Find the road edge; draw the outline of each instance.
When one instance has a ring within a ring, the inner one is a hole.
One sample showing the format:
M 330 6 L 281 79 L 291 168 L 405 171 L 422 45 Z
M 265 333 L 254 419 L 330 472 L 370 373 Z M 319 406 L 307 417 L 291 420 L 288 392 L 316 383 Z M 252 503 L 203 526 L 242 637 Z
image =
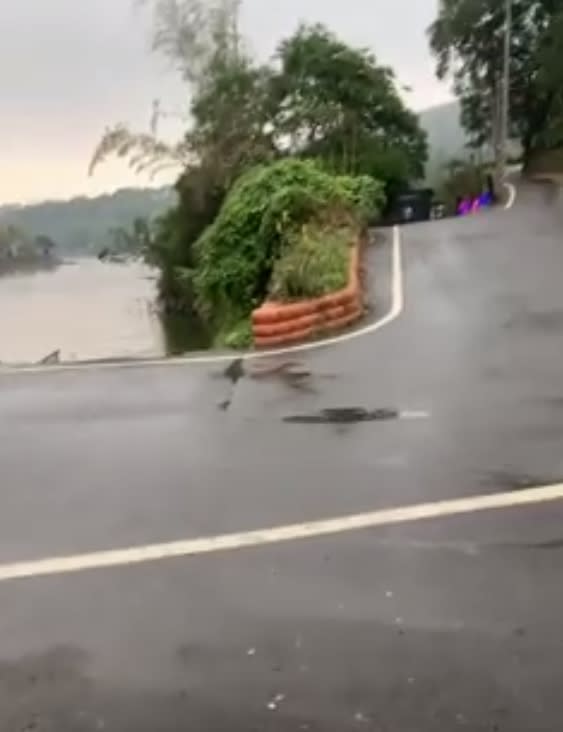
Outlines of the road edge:
M 151 359 L 141 359 L 119 362 L 92 363 L 84 362 L 68 363 L 57 365 L 36 365 L 0 368 L 0 376 L 44 373 L 57 373 L 73 371 L 94 371 L 114 369 L 126 369 L 159 366 L 211 365 L 230 362 L 235 358 L 239 358 L 243 361 L 250 361 L 309 352 L 331 346 L 339 345 L 376 332 L 390 324 L 402 314 L 404 307 L 404 291 L 401 235 L 399 226 L 393 227 L 392 250 L 391 308 L 382 318 L 366 325 L 329 338 L 287 347 L 261 351 L 233 352 L 228 353 Z

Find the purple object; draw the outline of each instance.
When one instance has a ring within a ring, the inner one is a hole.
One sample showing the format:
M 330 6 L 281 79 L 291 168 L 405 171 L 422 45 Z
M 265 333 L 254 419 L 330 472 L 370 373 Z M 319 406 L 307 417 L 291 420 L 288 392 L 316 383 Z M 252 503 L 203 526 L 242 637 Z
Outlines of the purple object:
M 491 192 L 486 192 L 477 197 L 466 197 L 460 200 L 457 207 L 457 216 L 466 216 L 478 212 L 481 208 L 491 206 L 493 202 L 493 198 Z
M 493 200 L 492 198 L 492 194 L 489 192 L 484 192 L 480 197 L 480 202 L 481 206 L 485 206 L 486 207 L 492 205 Z
M 458 212 L 457 210 L 458 215 L 463 216 L 468 215 L 471 211 L 471 200 L 464 197 L 460 202 L 458 206 Z

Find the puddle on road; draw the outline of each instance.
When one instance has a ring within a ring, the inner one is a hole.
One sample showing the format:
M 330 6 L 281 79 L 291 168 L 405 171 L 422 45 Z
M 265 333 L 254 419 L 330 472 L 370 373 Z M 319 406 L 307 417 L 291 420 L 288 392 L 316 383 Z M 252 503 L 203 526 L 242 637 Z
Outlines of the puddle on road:
M 541 476 L 512 472 L 505 469 L 500 471 L 491 471 L 483 474 L 479 484 L 492 488 L 497 491 L 501 490 L 506 491 L 520 491 L 538 487 L 539 486 L 545 486 L 559 483 L 561 479 L 553 476 Z
M 369 410 L 359 407 L 347 407 L 343 408 L 336 408 L 324 409 L 316 413 L 290 416 L 283 418 L 283 421 L 290 424 L 356 424 L 368 422 L 387 421 L 398 419 L 400 415 L 399 411 L 394 409 L 381 409 Z
M 527 330 L 533 330 L 546 333 L 559 332 L 563 329 L 563 310 L 548 310 L 544 311 L 523 311 L 512 314 L 503 324 L 503 327 L 510 329 Z
M 536 550 L 542 550 L 546 551 L 550 550 L 554 551 L 563 549 L 563 539 L 556 539 L 553 540 L 542 542 L 527 544 L 525 548 Z

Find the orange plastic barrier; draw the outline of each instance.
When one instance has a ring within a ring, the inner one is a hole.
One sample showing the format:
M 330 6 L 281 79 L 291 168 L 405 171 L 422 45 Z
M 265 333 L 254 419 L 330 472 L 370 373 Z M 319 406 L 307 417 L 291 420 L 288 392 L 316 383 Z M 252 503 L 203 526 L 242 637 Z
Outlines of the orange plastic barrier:
M 362 294 L 359 274 L 360 256 L 360 241 L 351 250 L 349 280 L 348 284 L 344 289 L 318 298 L 292 303 L 284 303 L 269 301 L 253 312 L 252 318 L 254 341 L 256 347 L 276 347 L 293 344 L 326 332 L 334 331 L 351 324 L 359 319 L 363 313 Z

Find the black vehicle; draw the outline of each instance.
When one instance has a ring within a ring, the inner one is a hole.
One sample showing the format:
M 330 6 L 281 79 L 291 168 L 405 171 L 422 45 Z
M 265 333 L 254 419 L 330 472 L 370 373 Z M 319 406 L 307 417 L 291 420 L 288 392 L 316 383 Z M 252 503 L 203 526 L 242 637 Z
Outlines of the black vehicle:
M 390 225 L 412 223 L 416 222 L 427 221 L 431 219 L 434 197 L 434 191 L 429 188 L 424 189 L 414 189 L 405 191 L 391 198 L 384 218 L 385 222 Z

